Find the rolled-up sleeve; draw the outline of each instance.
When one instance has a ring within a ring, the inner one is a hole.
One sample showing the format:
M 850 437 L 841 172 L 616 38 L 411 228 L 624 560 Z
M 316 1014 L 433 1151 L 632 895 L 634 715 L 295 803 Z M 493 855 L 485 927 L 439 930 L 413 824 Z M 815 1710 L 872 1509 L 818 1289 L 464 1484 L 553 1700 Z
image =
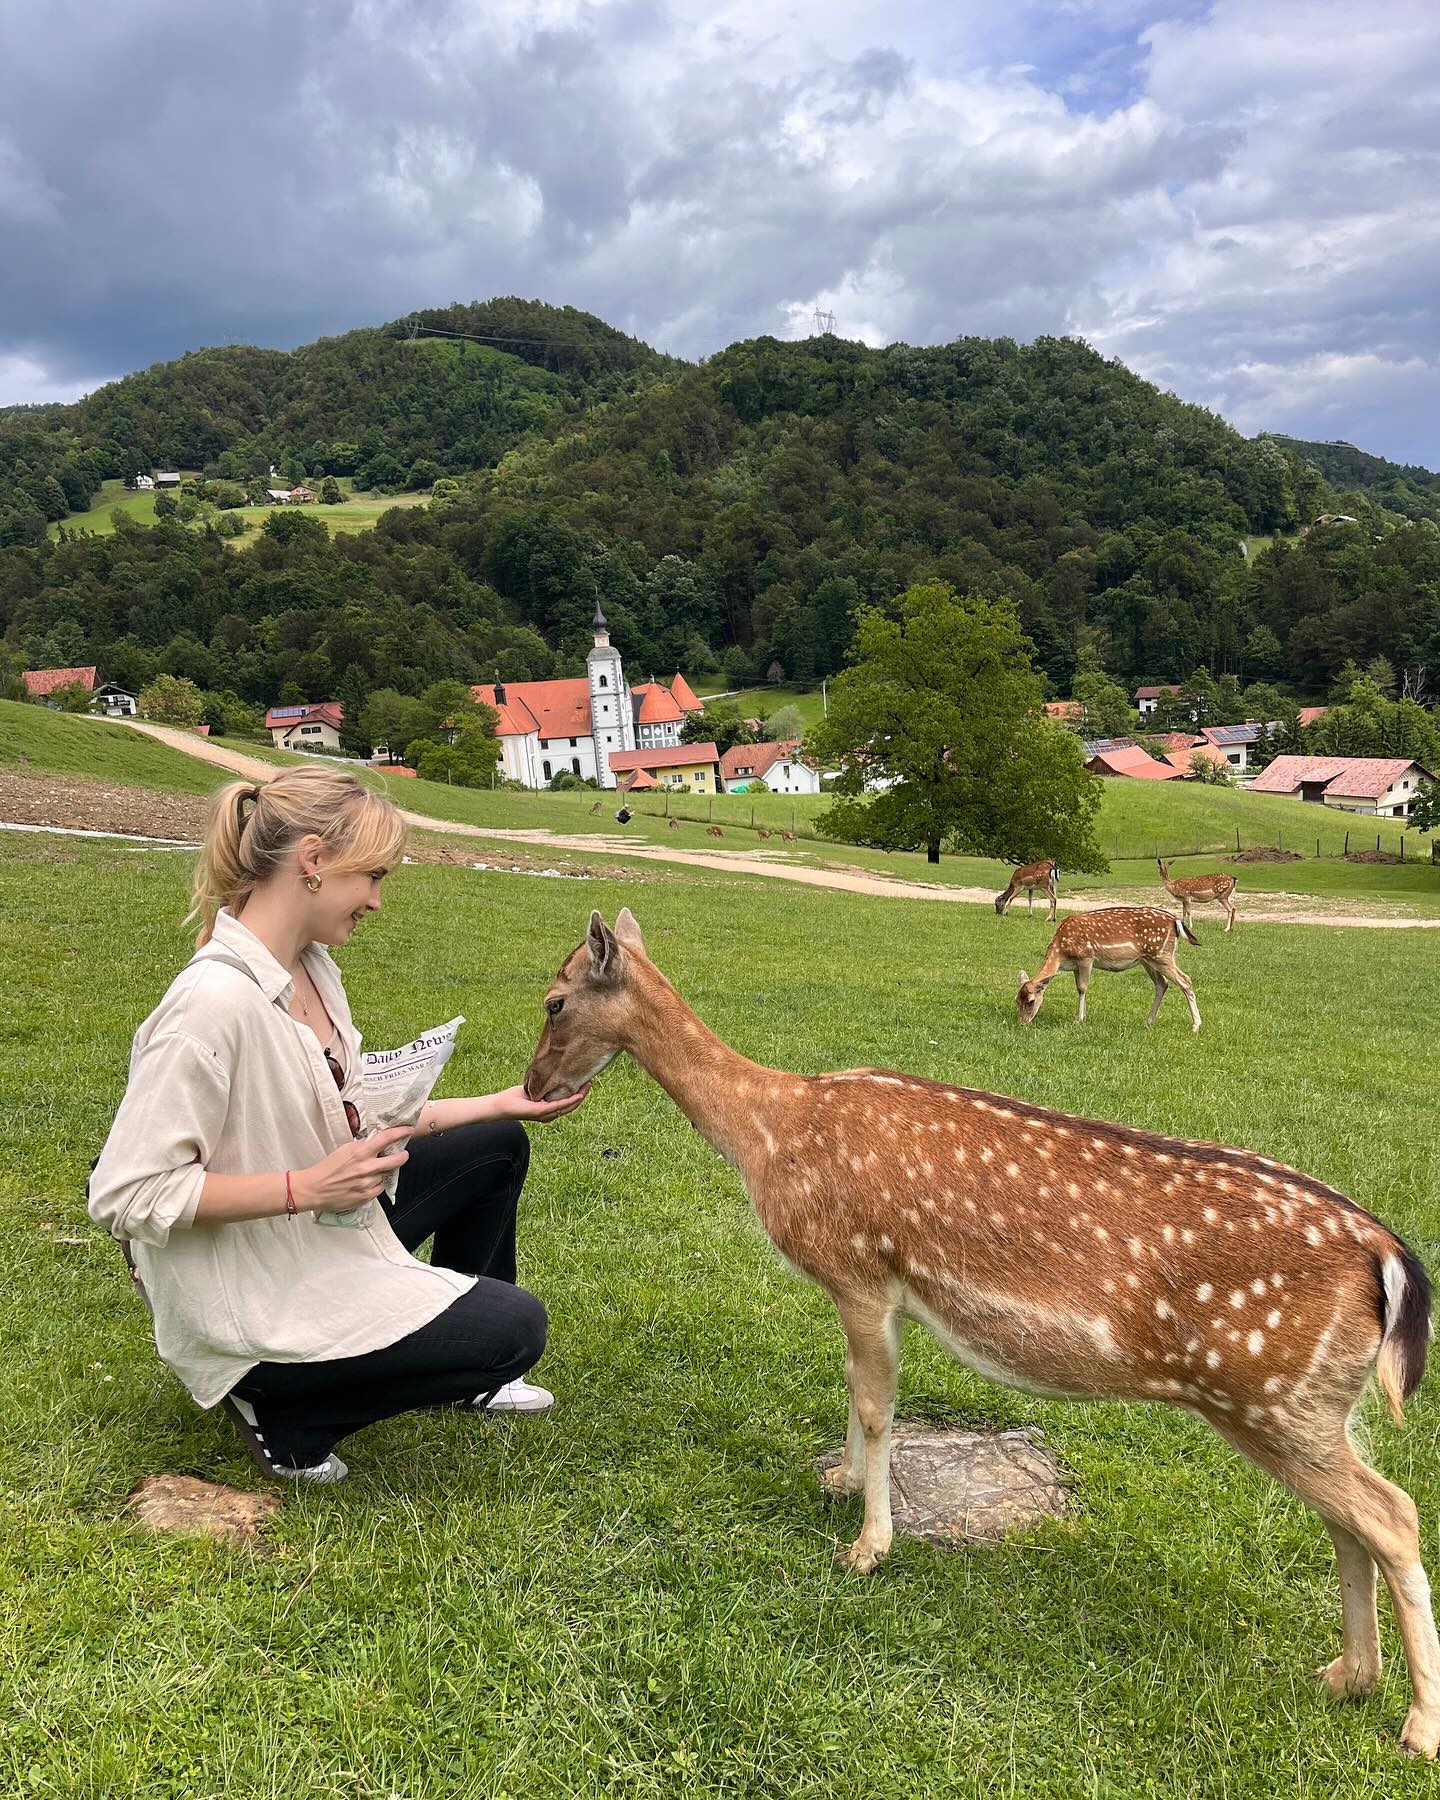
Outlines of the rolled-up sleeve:
M 163 1246 L 172 1230 L 192 1225 L 210 1157 L 221 1135 L 229 1106 L 229 1077 L 213 1049 L 187 1034 L 173 1031 L 155 1035 L 133 1052 L 127 1087 L 104 1149 L 90 1178 L 88 1210 L 92 1219 L 116 1238 Z

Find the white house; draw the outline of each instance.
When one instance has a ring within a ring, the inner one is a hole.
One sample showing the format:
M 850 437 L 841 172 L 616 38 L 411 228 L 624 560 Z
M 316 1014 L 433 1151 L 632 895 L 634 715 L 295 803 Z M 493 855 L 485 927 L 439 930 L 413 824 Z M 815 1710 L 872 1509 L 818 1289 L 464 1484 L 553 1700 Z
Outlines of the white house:
M 150 491 L 154 489 L 156 483 L 149 474 L 137 474 L 134 479 L 134 486 L 137 491 Z
M 91 696 L 90 705 L 91 711 L 113 718 L 137 716 L 138 696 L 113 682 L 107 682 L 96 687 Z
M 264 728 L 270 732 L 274 747 L 302 751 L 321 749 L 339 750 L 340 746 L 340 727 L 343 721 L 343 708 L 339 702 L 330 702 L 274 707 L 267 710 Z
M 1146 718 L 1153 714 L 1162 695 L 1177 695 L 1180 691 L 1179 685 L 1142 686 L 1136 689 L 1135 702 L 1142 718 Z
M 1435 775 L 1409 759 L 1365 758 L 1284 755 L 1277 757 L 1250 785 L 1249 792 L 1279 794 L 1348 811 L 1381 817 L 1406 818 L 1422 790 L 1434 782 Z
M 772 793 L 796 795 L 818 794 L 821 790 L 820 770 L 799 756 L 799 739 L 734 746 L 721 757 L 722 778 L 726 792 L 743 791 L 751 782 L 762 781 Z
M 594 645 L 588 656 L 586 677 L 557 680 L 483 683 L 473 686 L 474 696 L 499 714 L 497 733 L 501 747 L 501 774 L 532 788 L 545 788 L 556 774 L 566 771 L 610 789 L 617 785 L 610 754 L 679 747 L 681 729 L 688 715 L 703 713 L 703 707 L 684 678 L 677 673 L 668 687 L 652 680 L 631 688 L 626 685 L 620 654 L 611 643 L 603 611 L 598 606 L 593 623 Z

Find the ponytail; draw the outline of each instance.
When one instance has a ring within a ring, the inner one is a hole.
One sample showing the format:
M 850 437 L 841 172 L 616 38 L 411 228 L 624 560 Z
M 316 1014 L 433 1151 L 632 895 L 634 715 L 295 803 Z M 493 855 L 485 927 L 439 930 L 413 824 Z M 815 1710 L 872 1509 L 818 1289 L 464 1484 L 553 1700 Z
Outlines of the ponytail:
M 254 891 L 276 871 L 301 837 L 318 836 L 331 853 L 338 873 L 391 864 L 399 855 L 406 830 L 398 808 L 346 771 L 318 765 L 290 767 L 263 783 L 229 782 L 216 793 L 194 877 L 192 906 L 185 923 L 199 922 L 197 945 L 208 942 L 221 907 L 238 913 Z

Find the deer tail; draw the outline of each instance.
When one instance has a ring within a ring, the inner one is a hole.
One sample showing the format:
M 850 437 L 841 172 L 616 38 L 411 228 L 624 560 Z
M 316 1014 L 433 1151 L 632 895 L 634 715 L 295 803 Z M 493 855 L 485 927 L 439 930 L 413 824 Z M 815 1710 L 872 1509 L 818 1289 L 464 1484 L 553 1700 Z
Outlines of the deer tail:
M 1376 1377 L 1397 1424 L 1403 1420 L 1403 1401 L 1415 1390 L 1424 1375 L 1431 1328 L 1432 1287 L 1424 1266 L 1407 1245 L 1397 1238 L 1376 1264 L 1383 1334 L 1376 1362 Z
M 1175 918 L 1174 922 L 1177 935 L 1192 945 L 1198 946 L 1200 941 L 1190 926 L 1186 924 L 1182 918 Z

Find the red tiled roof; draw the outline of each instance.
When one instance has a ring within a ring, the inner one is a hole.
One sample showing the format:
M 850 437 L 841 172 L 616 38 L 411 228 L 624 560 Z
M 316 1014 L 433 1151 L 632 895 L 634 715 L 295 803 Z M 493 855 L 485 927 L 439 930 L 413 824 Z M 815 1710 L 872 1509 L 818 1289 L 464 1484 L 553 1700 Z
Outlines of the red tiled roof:
M 1328 711 L 1328 707 L 1322 705 L 1299 708 L 1298 717 L 1299 723 L 1302 728 L 1306 727 L 1322 716 Z
M 46 696 L 61 687 L 80 685 L 90 692 L 95 688 L 96 666 L 91 666 L 25 671 L 22 678 L 30 693 L 37 696 Z
M 1168 732 L 1147 737 L 1147 743 L 1167 752 L 1184 750 L 1195 745 L 1197 741 L 1195 733 L 1177 732 Z
M 1250 784 L 1252 791 L 1291 794 L 1303 784 L 1322 784 L 1325 791 L 1349 797 L 1377 798 L 1416 764 L 1410 759 L 1355 758 L 1283 755 L 1278 757 Z
M 800 742 L 799 738 L 746 745 L 737 745 L 726 751 L 720 759 L 722 776 L 727 781 L 743 779 L 764 779 L 776 762 L 787 759 L 796 760 Z
M 670 684 L 670 693 L 681 708 L 688 712 L 703 712 L 703 705 L 683 676 L 677 671 Z
M 1180 771 L 1166 763 L 1158 762 L 1137 746 L 1130 746 L 1095 754 L 1085 766 L 1098 774 L 1142 779 L 1167 780 L 1178 778 Z
M 1047 717 L 1055 721 L 1066 722 L 1078 718 L 1082 709 L 1078 702 L 1071 700 L 1058 700 L 1044 703 L 1044 711 Z
M 627 772 L 616 782 L 617 790 L 624 793 L 657 788 L 659 784 L 654 777 L 642 769 L 635 769 Z
M 319 703 L 307 703 L 303 707 L 291 706 L 273 707 L 266 711 L 265 730 L 288 730 L 302 724 L 320 722 L 329 724 L 338 730 L 343 722 L 343 707 L 337 700 Z
M 1167 684 L 1156 686 L 1143 686 L 1136 689 L 1135 694 L 1136 701 L 1147 698 L 1157 698 L 1163 694 L 1177 694 L 1181 691 L 1178 685 Z
M 1164 760 L 1183 774 L 1190 774 L 1192 761 L 1195 757 L 1229 768 L 1228 759 L 1224 753 L 1207 743 L 1199 743 L 1182 750 L 1167 752 Z
M 536 731 L 542 739 L 592 735 L 593 729 L 588 681 L 584 677 L 555 680 L 502 683 L 505 700 L 497 705 L 494 684 L 476 684 L 471 690 L 478 700 L 491 707 L 501 716 L 497 735 L 527 735 Z
M 643 724 L 671 723 L 683 720 L 686 715 L 684 709 L 663 685 L 653 682 L 635 685 L 632 692 L 641 701 L 636 721 Z
M 619 773 L 630 770 L 651 770 L 660 768 L 718 763 L 720 759 L 717 747 L 713 742 L 638 750 L 631 752 L 612 752 L 608 761 L 612 772 Z

